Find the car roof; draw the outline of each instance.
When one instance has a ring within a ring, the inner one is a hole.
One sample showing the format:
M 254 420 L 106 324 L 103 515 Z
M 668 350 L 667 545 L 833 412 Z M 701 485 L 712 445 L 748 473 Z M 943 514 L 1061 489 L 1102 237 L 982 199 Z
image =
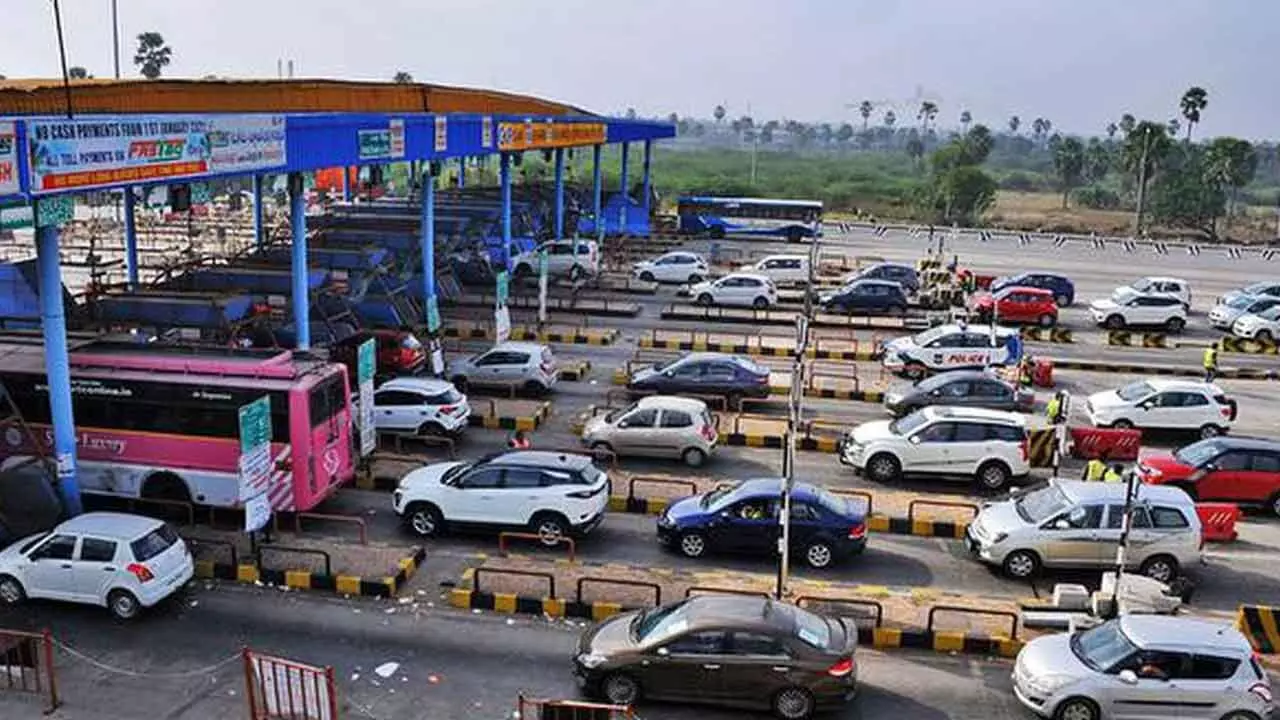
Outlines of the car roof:
M 849 288 L 855 285 L 876 285 L 894 288 L 902 288 L 901 284 L 895 281 L 875 278 L 858 278 L 848 285 Z
M 1023 292 L 1045 296 L 1053 296 L 1052 290 L 1030 286 L 1016 285 L 1009 285 L 1000 288 L 999 293 Z
M 973 420 L 988 422 L 998 422 L 1025 428 L 1026 420 L 1023 415 L 1012 412 L 973 407 L 951 406 L 930 406 L 921 410 L 932 419 L 941 419 L 957 421 Z
M 636 404 L 641 408 L 655 407 L 663 409 L 679 409 L 694 412 L 698 412 L 707 408 L 706 403 L 701 400 L 671 395 L 651 395 L 642 397 Z
M 516 450 L 489 456 L 479 462 L 509 466 L 527 466 L 543 468 L 559 468 L 571 470 L 581 470 L 593 464 L 593 456 L 582 454 L 565 452 L 530 450 Z
M 1189 391 L 1194 392 L 1207 391 L 1211 394 L 1222 394 L 1222 390 L 1218 386 L 1200 381 L 1157 377 L 1143 380 L 1154 389 L 1158 391 Z
M 109 512 L 90 512 L 79 515 L 56 526 L 55 531 L 133 539 L 139 538 L 163 524 L 162 522 L 153 518 L 125 513 Z
M 927 383 L 931 386 L 944 384 L 950 382 L 981 379 L 986 380 L 992 380 L 1007 384 L 1005 380 L 986 370 L 974 369 L 958 369 L 936 373 L 912 387 L 916 388 Z
M 1234 435 L 1212 437 L 1213 442 L 1229 449 L 1240 449 L 1259 450 L 1280 451 L 1280 440 L 1265 438 L 1246 437 Z
M 514 341 L 507 341 L 502 343 L 497 344 L 485 352 L 490 352 L 496 350 L 509 350 L 523 352 L 538 353 L 548 346 L 536 342 Z
M 1123 483 L 1103 483 L 1064 479 L 1056 479 L 1052 482 L 1059 487 L 1072 499 L 1077 502 L 1124 500 L 1127 485 Z M 1170 485 L 1141 483 L 1138 487 L 1138 499 L 1148 502 L 1167 503 L 1181 505 L 1190 505 L 1194 503 L 1183 490 Z
M 722 279 L 730 277 L 744 277 L 753 278 L 763 283 L 771 282 L 769 278 L 763 274 L 743 271 L 737 271 L 726 274 Z
M 729 360 L 733 361 L 746 360 L 751 360 L 742 356 L 728 353 L 705 351 L 693 351 L 680 356 L 675 362 L 715 360 Z
M 794 617 L 790 611 L 793 606 L 783 603 L 777 603 L 768 597 L 727 594 L 692 595 L 685 603 L 684 612 L 690 631 L 729 626 L 741 630 L 790 631 L 794 626 Z
M 798 254 L 776 254 L 774 255 L 770 255 L 760 258 L 757 263 L 769 260 L 783 259 L 807 261 L 807 256 Z
M 1230 650 L 1245 656 L 1252 654 L 1252 649 L 1243 634 L 1229 624 L 1187 617 L 1143 614 L 1127 614 L 1120 617 L 1121 628 L 1130 641 L 1141 648 L 1179 649 L 1193 652 L 1200 651 L 1210 654 L 1221 654 L 1223 650 Z
M 418 390 L 432 393 L 436 393 L 451 389 L 455 389 L 452 383 L 442 379 L 427 377 L 398 377 L 388 380 L 378 387 L 377 390 L 390 389 L 399 389 Z
M 990 333 L 990 325 L 970 324 L 962 328 L 959 324 L 949 324 L 936 326 L 927 330 L 926 329 L 917 334 L 922 334 L 926 332 L 936 331 L 942 335 L 965 332 L 986 334 Z M 998 337 L 1002 337 L 1014 335 L 1020 332 L 1017 328 L 1013 328 L 1000 325 L 996 325 L 995 330 Z
M 1169 276 L 1160 276 L 1155 275 L 1151 276 L 1144 276 L 1134 281 L 1135 283 L 1139 280 L 1146 280 L 1154 282 L 1174 282 L 1183 284 L 1187 284 L 1186 280 L 1181 278 Z

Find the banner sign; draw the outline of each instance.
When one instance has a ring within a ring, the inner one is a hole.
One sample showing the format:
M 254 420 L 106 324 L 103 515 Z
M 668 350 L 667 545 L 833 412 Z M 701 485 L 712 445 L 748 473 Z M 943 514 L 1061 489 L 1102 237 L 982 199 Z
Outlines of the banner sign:
M 10 204 L 0 204 L 0 230 L 9 230 L 29 228 L 34 227 L 34 215 L 32 206 L 28 203 L 22 202 L 17 202 Z
M 376 340 L 371 338 L 359 345 L 357 369 L 359 396 L 359 406 L 360 452 L 361 456 L 367 456 L 376 448 L 376 432 L 374 406 L 374 383 L 376 364 Z
M 0 122 L 0 196 L 12 195 L 20 192 L 16 133 L 14 121 Z
M 436 115 L 434 119 L 434 150 L 437 152 L 444 152 L 447 150 L 448 140 L 447 117 L 442 115 Z
M 239 476 L 239 499 L 244 502 L 266 491 L 272 471 L 271 440 L 271 406 L 270 397 L 265 395 L 250 403 L 242 406 L 238 409 L 238 421 L 240 445 Z
M 357 131 L 358 147 L 358 157 L 362 160 L 393 159 L 402 159 L 405 155 L 405 131 L 403 119 L 391 119 L 386 129 L 366 129 Z
M 489 116 L 483 116 L 481 122 L 481 147 L 486 149 L 493 147 L 493 119 Z
M 161 116 L 110 116 L 84 120 L 46 119 L 28 121 L 28 139 L 32 194 L 94 189 L 117 185 L 156 181 L 173 181 L 213 174 L 246 174 L 282 167 L 286 162 L 285 117 L 278 115 L 165 115 Z
M 503 122 L 498 125 L 498 150 L 503 151 L 521 151 L 525 150 L 603 144 L 607 138 L 607 127 L 606 123 Z

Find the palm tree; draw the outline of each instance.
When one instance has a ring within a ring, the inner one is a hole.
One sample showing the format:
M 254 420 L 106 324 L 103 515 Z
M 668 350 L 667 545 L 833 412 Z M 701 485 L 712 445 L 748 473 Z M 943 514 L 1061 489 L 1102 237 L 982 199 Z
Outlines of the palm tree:
M 1067 210 L 1071 190 L 1080 185 L 1085 172 L 1085 152 L 1083 144 L 1076 138 L 1068 137 L 1057 142 L 1054 151 L 1053 160 L 1054 168 L 1058 175 L 1062 192 L 1062 208 Z
M 906 149 L 908 154 L 919 169 L 924 153 L 924 143 L 920 131 L 915 128 L 911 128 L 906 145 Z
M 968 133 L 969 127 L 972 122 L 972 113 L 966 109 L 961 112 L 959 119 L 963 131 L 966 135 Z
M 890 109 L 885 112 L 882 122 L 885 127 L 891 130 L 893 129 L 896 123 L 896 113 Z
M 400 70 L 395 73 L 393 77 L 393 82 L 400 84 L 409 84 L 414 82 L 412 75 L 406 71 Z
M 868 127 L 869 119 L 874 109 L 872 102 L 868 100 L 863 100 L 859 106 L 858 111 L 864 122 L 863 130 L 865 134 Z
M 1033 138 L 1038 142 L 1048 131 L 1047 122 L 1044 118 L 1038 117 L 1033 120 L 1032 126 L 1033 132 Z
M 713 116 L 717 123 L 721 123 L 726 115 L 726 110 L 724 106 L 719 104 L 714 107 Z
M 1114 122 L 1110 122 L 1106 127 L 1106 133 L 1109 141 L 1113 141 L 1118 130 L 1118 125 Z
M 133 59 L 134 64 L 139 67 L 141 74 L 148 79 L 156 79 L 160 77 L 164 67 L 171 63 L 172 50 L 165 42 L 161 34 L 151 31 L 142 33 L 137 36 L 138 46 Z
M 1009 118 L 1008 125 L 1011 134 L 1017 135 L 1020 127 L 1021 127 L 1021 120 L 1018 115 L 1014 115 Z
M 1201 113 L 1207 106 L 1207 92 L 1203 87 L 1193 86 L 1184 93 L 1180 100 L 1180 108 L 1182 116 L 1187 122 L 1187 130 L 1186 141 L 1190 142 L 1193 127 L 1201 121 Z
M 1239 190 L 1253 180 L 1258 168 L 1259 160 L 1258 155 L 1252 144 L 1244 140 L 1230 137 L 1220 137 L 1213 140 L 1206 152 L 1206 158 L 1210 179 L 1221 186 L 1231 189 L 1227 211 L 1227 226 L 1229 228 Z
M 927 132 L 930 124 L 938 114 L 938 106 L 933 101 L 923 101 L 917 115 L 917 119 L 921 122 L 921 129 Z
M 1137 201 L 1135 211 L 1135 233 L 1142 236 L 1146 196 L 1146 189 L 1151 177 L 1167 156 L 1172 148 L 1167 124 L 1149 121 L 1143 121 L 1135 124 L 1132 130 L 1126 135 L 1122 152 L 1123 167 L 1136 175 L 1137 185 Z
M 1124 113 L 1119 122 L 1119 131 L 1126 137 L 1131 134 L 1136 126 L 1137 122 L 1135 118 L 1132 114 Z
M 1180 128 L 1180 122 L 1177 118 L 1173 118 L 1168 121 L 1167 125 L 1169 130 L 1169 134 L 1175 137 L 1178 135 Z

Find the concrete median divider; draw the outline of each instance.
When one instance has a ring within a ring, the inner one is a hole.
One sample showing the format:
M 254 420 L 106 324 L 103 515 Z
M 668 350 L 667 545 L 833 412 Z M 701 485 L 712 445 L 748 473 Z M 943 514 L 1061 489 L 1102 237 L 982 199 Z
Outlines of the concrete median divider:
M 793 326 L 799 312 L 795 310 L 759 310 L 748 308 L 735 308 L 672 303 L 663 307 L 660 314 L 662 319 L 764 325 Z M 811 323 L 812 327 L 826 327 L 883 330 L 921 330 L 930 327 L 926 317 L 894 317 L 838 315 L 819 312 Z
M 1076 370 L 1094 372 L 1132 374 L 1146 376 L 1189 377 L 1204 377 L 1204 370 L 1198 363 L 1179 366 L 1157 364 L 1121 363 L 1052 357 L 1050 358 L 1056 370 Z M 1261 368 L 1220 367 L 1216 377 L 1221 379 L 1264 380 L 1280 380 L 1280 370 Z
M 1246 636 L 1255 651 L 1265 654 L 1280 654 L 1280 607 L 1252 605 L 1243 605 L 1238 608 L 1236 619 L 1236 627 Z
M 759 357 L 795 357 L 795 342 L 793 337 L 778 335 L 746 334 L 742 335 L 693 331 L 666 331 L 656 329 L 638 339 L 639 348 L 687 352 L 718 352 Z M 873 337 L 871 341 L 847 340 L 836 338 L 818 337 L 806 355 L 809 359 L 844 361 L 873 361 L 879 358 L 879 340 Z
M 1230 336 L 1224 336 L 1219 341 L 1220 347 L 1223 352 L 1246 354 L 1260 354 L 1273 355 L 1280 354 L 1280 346 L 1273 340 L 1268 341 Z
M 574 360 L 561 361 L 558 372 L 558 376 L 559 380 L 572 382 L 583 381 L 589 376 L 592 366 L 590 361 L 583 359 L 576 359 Z
M 479 412 L 473 411 L 469 419 L 469 426 L 493 429 L 534 431 L 550 416 L 552 404 L 546 401 L 498 400 L 487 398 L 472 397 L 470 401 L 487 405 L 488 412 Z
M 1026 326 L 1019 329 L 1020 336 L 1025 340 L 1036 342 L 1068 344 L 1075 341 L 1073 332 L 1070 328 L 1054 327 L 1044 327 Z
M 547 325 L 540 328 L 536 326 L 515 326 L 511 328 L 510 339 L 522 341 L 606 346 L 614 343 L 621 334 L 617 329 L 601 328 L 588 328 L 583 326 L 561 325 Z M 445 337 L 466 340 L 492 340 L 496 337 L 491 324 L 479 324 L 449 319 L 443 331 Z
M 198 559 L 195 564 L 195 578 L 214 579 L 249 584 L 262 584 L 301 590 L 327 591 L 345 595 L 388 598 L 393 596 L 412 578 L 426 558 L 426 551 L 422 548 L 413 548 L 409 554 L 399 559 L 394 570 L 383 576 L 362 576 L 328 572 L 317 572 L 307 569 L 267 568 L 260 555 L 257 564 L 240 562 L 233 545 L 229 563 Z M 322 549 L 264 545 L 259 548 L 272 556 L 308 554 L 326 554 Z M 195 545 L 210 544 L 209 540 L 194 540 Z M 326 556 L 326 566 L 330 562 Z

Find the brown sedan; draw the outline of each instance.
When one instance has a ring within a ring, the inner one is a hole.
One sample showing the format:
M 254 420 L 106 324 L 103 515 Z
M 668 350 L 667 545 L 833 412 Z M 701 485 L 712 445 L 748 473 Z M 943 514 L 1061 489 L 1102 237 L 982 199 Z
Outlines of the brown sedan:
M 746 709 L 767 709 L 783 720 L 803 720 L 819 710 L 843 705 L 855 695 L 857 630 L 853 623 L 814 614 L 795 606 L 758 597 L 707 594 L 646 611 L 619 614 L 589 629 L 580 639 L 573 670 L 585 692 L 619 705 L 631 705 L 640 698 L 714 704 Z

